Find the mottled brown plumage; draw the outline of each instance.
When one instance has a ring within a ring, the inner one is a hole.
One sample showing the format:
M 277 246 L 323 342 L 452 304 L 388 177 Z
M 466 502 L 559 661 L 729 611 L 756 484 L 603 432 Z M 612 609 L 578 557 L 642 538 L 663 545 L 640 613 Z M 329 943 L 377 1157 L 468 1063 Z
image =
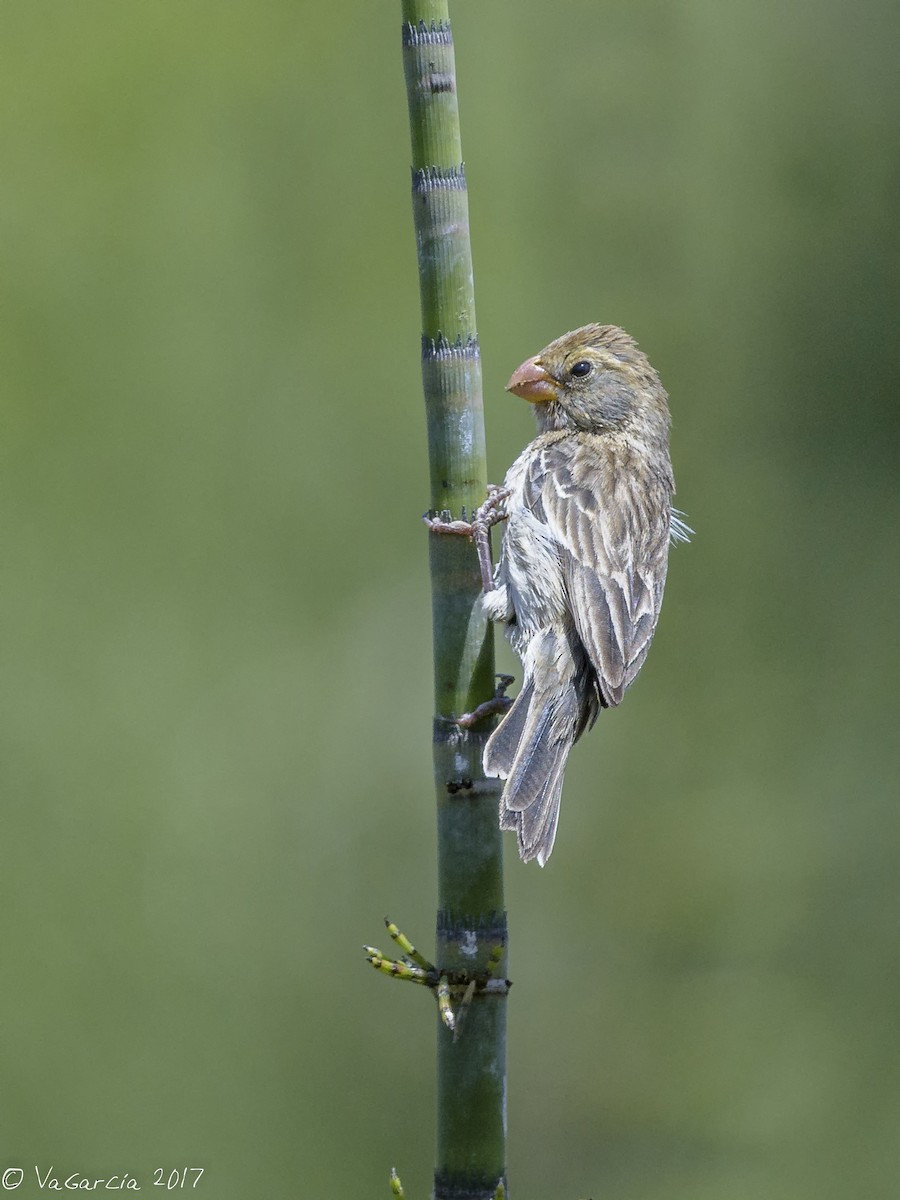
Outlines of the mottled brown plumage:
M 669 416 L 667 397 L 655 370 L 630 336 L 615 326 L 590 325 L 557 339 L 514 372 L 507 389 L 534 402 L 539 433 L 510 468 L 505 481 L 507 522 L 493 589 L 483 599 L 489 616 L 506 624 L 508 638 L 522 661 L 524 674 L 520 695 L 488 742 L 484 758 L 485 773 L 506 779 L 501 801 L 501 828 L 516 830 L 521 858 L 546 863 L 555 839 L 563 777 L 569 750 L 604 707 L 617 705 L 643 665 L 658 619 L 665 581 L 669 540 L 685 538 L 688 531 L 671 509 L 674 484 L 668 449 Z

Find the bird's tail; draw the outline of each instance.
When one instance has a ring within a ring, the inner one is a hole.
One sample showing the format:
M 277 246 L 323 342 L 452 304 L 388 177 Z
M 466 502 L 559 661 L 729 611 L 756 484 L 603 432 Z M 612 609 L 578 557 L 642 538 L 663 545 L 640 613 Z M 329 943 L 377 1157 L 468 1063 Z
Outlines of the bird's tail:
M 524 862 L 536 858 L 542 867 L 549 857 L 555 840 L 564 772 L 570 749 L 585 727 L 586 717 L 573 689 L 539 690 L 533 676 L 526 679 L 522 690 L 502 722 L 488 740 L 484 755 L 484 769 L 487 776 L 498 776 L 506 780 L 500 803 L 500 827 L 516 831 L 520 856 Z

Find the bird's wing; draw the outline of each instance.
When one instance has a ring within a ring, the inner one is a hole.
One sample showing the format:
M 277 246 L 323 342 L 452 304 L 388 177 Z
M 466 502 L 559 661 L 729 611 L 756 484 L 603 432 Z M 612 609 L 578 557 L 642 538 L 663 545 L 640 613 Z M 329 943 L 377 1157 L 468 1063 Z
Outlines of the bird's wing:
M 582 440 L 583 436 L 547 444 L 533 460 L 525 484 L 525 503 L 548 528 L 559 547 L 561 565 L 576 631 L 596 672 L 603 701 L 608 707 L 619 703 L 644 661 L 657 623 L 665 581 L 670 518 L 670 492 L 665 481 L 647 477 L 642 465 L 626 447 L 611 449 L 598 440 Z

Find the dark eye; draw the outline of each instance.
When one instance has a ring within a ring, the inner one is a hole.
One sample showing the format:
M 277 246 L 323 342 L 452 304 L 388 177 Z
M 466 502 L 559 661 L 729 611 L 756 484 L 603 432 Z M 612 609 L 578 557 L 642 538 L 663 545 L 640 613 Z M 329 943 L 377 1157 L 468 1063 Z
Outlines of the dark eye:
M 572 366 L 570 371 L 571 375 L 577 378 L 583 378 L 590 374 L 593 368 L 592 363 L 586 360 L 579 360 Z

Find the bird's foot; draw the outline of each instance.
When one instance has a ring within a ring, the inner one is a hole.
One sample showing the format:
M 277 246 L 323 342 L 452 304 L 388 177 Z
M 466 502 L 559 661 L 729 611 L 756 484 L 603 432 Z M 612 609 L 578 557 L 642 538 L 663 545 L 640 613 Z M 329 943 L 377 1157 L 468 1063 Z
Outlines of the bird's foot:
M 475 538 L 480 528 L 488 530 L 494 525 L 507 518 L 505 502 L 510 493 L 508 488 L 498 485 L 489 484 L 487 497 L 472 514 L 471 520 L 466 520 L 466 511 L 463 507 L 461 519 L 453 519 L 449 510 L 430 510 L 422 517 L 431 532 L 439 534 L 450 534 Z
M 470 522 L 466 520 L 464 509 L 460 520 L 453 520 L 449 509 L 439 512 L 432 510 L 422 516 L 431 533 L 471 537 L 478 552 L 483 591 L 489 591 L 493 586 L 493 568 L 490 543 L 490 529 L 508 516 L 505 507 L 505 502 L 509 495 L 509 489 L 502 486 L 489 484 L 487 497 L 475 511 Z
M 514 676 L 502 674 L 497 676 L 498 682 L 494 695 L 491 699 L 480 704 L 471 712 L 463 714 L 456 719 L 456 724 L 466 729 L 471 728 L 480 721 L 492 715 L 505 715 L 514 701 L 506 695 L 506 690 L 514 681 Z
M 430 510 L 421 517 L 423 521 L 432 533 L 441 534 L 450 534 L 468 537 L 472 537 L 473 531 L 473 523 L 465 520 L 465 509 L 461 520 L 453 520 L 449 510 Z

